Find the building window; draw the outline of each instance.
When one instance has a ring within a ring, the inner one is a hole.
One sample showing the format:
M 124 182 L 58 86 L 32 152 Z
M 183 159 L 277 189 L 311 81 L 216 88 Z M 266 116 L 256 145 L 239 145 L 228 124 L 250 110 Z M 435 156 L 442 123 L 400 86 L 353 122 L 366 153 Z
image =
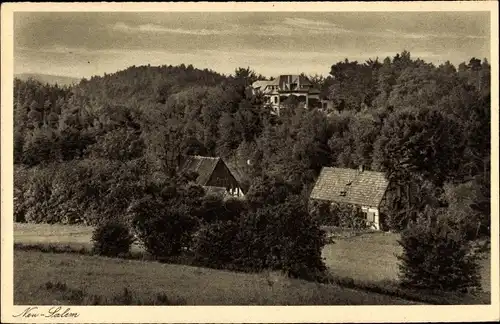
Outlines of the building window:
M 370 211 L 366 213 L 367 219 L 367 221 L 373 223 L 375 220 L 375 214 L 374 212 L 370 212 Z
M 273 101 L 275 105 L 276 104 L 278 103 L 278 98 L 277 97 L 273 97 Z

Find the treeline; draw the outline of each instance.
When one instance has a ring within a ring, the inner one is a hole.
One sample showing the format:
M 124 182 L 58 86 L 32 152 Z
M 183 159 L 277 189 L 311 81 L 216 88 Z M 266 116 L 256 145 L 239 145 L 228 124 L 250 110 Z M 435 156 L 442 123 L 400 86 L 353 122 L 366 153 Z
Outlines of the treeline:
M 229 76 L 188 66 L 134 67 L 112 74 L 92 78 L 70 88 L 41 84 L 35 81 L 14 80 L 14 126 L 16 219 L 20 221 L 53 222 L 84 222 L 92 224 L 105 214 L 117 217 L 127 208 L 131 198 L 143 196 L 144 182 L 175 177 L 181 156 L 188 154 L 222 156 L 241 171 L 249 185 L 265 176 L 285 181 L 305 202 L 322 166 L 355 167 L 362 164 L 369 169 L 386 172 L 394 184 L 387 215 L 387 227 L 400 231 L 429 205 L 442 210 L 472 238 L 489 233 L 490 141 L 490 64 L 485 60 L 472 59 L 455 67 L 448 62 L 438 66 L 413 58 L 405 51 L 391 58 L 360 63 L 346 60 L 332 65 L 329 77 L 312 77 L 313 81 L 334 104 L 331 111 L 297 109 L 296 102 L 289 100 L 284 114 L 278 118 L 270 114 L 261 97 L 252 95 L 248 88 L 251 83 L 264 77 L 242 67 Z

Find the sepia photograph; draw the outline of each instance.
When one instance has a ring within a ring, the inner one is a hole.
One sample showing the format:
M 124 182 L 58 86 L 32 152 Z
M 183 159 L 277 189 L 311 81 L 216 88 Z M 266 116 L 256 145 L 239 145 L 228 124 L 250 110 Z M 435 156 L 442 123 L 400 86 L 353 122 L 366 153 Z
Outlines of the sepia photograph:
M 409 10 L 386 3 L 373 3 L 351 9 L 347 3 L 323 7 L 320 3 L 240 6 L 221 3 L 142 9 L 114 4 L 72 8 L 70 4 L 2 7 L 2 277 L 12 282 L 8 292 L 2 283 L 2 309 L 6 294 L 13 311 L 1 315 L 8 322 L 77 322 L 90 319 L 92 309 L 80 306 L 130 306 L 113 314 L 123 323 L 132 306 L 347 306 L 355 317 L 356 306 L 397 306 L 404 313 L 408 306 L 484 306 L 491 321 L 498 317 L 498 20 L 498 6 L 483 1 L 483 11 L 450 3 L 432 9 L 429 2 Z M 330 313 L 328 321 L 344 322 Z

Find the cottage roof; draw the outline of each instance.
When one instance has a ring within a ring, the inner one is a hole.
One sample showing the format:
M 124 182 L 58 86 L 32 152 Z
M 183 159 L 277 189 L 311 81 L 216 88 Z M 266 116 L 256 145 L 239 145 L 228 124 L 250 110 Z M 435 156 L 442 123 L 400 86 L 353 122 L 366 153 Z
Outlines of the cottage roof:
M 361 171 L 356 169 L 352 169 L 328 167 L 324 167 L 321 172 L 311 193 L 310 198 L 312 199 L 325 200 L 333 202 L 375 207 L 378 207 L 387 189 L 389 182 L 383 172 L 365 171 Z
M 183 164 L 182 169 L 181 167 L 182 172 L 195 172 L 199 175 L 196 180 L 196 183 L 203 186 L 208 182 L 220 159 L 219 157 L 192 156 L 187 156 Z
M 240 170 L 236 165 L 236 164 L 231 163 L 227 162 L 225 164 L 228 169 L 232 175 L 233 175 L 237 182 L 241 184 L 243 180 L 244 177 Z

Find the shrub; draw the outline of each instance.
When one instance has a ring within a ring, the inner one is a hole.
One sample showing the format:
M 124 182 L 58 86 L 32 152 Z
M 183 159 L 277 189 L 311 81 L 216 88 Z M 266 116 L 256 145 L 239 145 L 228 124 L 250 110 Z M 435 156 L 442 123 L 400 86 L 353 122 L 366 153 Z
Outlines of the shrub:
M 326 270 L 321 255 L 321 251 L 326 241 L 325 234 L 308 213 L 306 206 L 300 197 L 290 196 L 282 205 L 268 205 L 248 213 L 242 220 L 236 242 L 237 252 L 235 262 L 238 266 L 255 270 L 269 269 L 276 270 L 282 270 L 291 276 L 305 278 L 310 273 L 320 272 Z
M 235 255 L 235 242 L 239 229 L 239 225 L 237 222 L 229 221 L 220 221 L 203 226 L 197 234 L 194 245 L 194 260 L 204 266 L 219 268 L 229 266 L 234 263 Z
M 246 199 L 249 205 L 254 208 L 258 208 L 267 205 L 274 205 L 282 203 L 286 200 L 289 195 L 293 194 L 297 194 L 301 191 L 296 187 L 285 181 L 277 177 L 264 176 L 263 178 L 256 178 L 246 195 Z
M 338 215 L 331 212 L 331 203 L 324 201 L 317 201 L 315 200 L 310 202 L 310 213 L 314 220 L 318 222 L 321 226 L 339 226 Z
M 30 174 L 26 181 L 28 181 L 25 191 L 22 197 L 22 204 L 25 209 L 25 213 L 24 217 L 27 222 L 39 223 L 43 222 L 48 223 L 55 223 L 59 220 L 53 218 L 53 216 L 50 212 L 49 201 L 52 191 L 52 180 L 54 176 L 54 170 L 50 168 L 37 167 L 30 170 Z
M 277 213 L 279 215 L 278 232 L 274 235 L 282 235 L 282 239 L 280 243 L 284 246 L 281 269 L 292 276 L 307 279 L 312 279 L 312 275 L 316 275 L 326 270 L 321 254 L 323 248 L 326 243 L 326 235 L 324 231 L 320 229 L 319 224 L 312 219 L 307 212 L 306 205 L 297 197 L 292 196 Z
M 197 263 L 206 266 L 220 268 L 228 268 L 245 271 L 280 270 L 290 276 L 311 279 L 323 273 L 326 268 L 321 257 L 321 251 L 326 242 L 326 235 L 320 228 L 318 223 L 308 214 L 305 202 L 298 196 L 290 196 L 280 204 L 266 204 L 260 208 L 247 210 L 242 204 L 233 204 L 235 220 L 219 220 L 212 223 L 203 225 L 197 235 L 194 246 L 194 258 Z M 237 211 L 240 211 L 237 218 Z
M 127 254 L 130 252 L 130 248 L 134 240 L 134 238 L 127 226 L 121 223 L 113 221 L 108 221 L 101 224 L 95 228 L 92 238 L 93 244 L 93 252 L 100 255 L 109 256 L 118 256 Z
M 311 217 L 321 225 L 324 226 L 332 226 L 356 230 L 363 229 L 367 227 L 365 215 L 361 211 L 361 209 L 355 206 L 344 204 L 334 204 L 323 201 L 314 201 L 310 203 L 310 211 Z
M 366 222 L 366 218 L 359 207 L 348 205 L 332 205 L 331 209 L 331 213 L 337 215 L 336 217 L 339 223 L 339 227 L 357 230 L 366 228 L 367 226 Z
M 456 185 L 446 184 L 444 188 L 444 196 L 448 204 L 448 211 L 449 217 L 461 231 L 465 232 L 468 239 L 473 240 L 490 235 L 490 222 L 491 218 L 489 193 L 485 187 L 489 185 L 482 182 L 483 177 L 477 177 L 474 180 Z
M 133 227 L 136 234 L 144 246 L 147 252 L 159 259 L 171 256 L 180 255 L 183 250 L 190 247 L 192 238 L 198 224 L 197 219 L 191 215 L 192 207 L 182 201 L 181 197 L 177 197 L 169 200 L 165 200 L 161 197 L 151 195 L 131 203 L 130 210 Z
M 442 211 L 429 209 L 419 216 L 416 222 L 411 223 L 409 227 L 403 231 L 399 243 L 403 248 L 403 254 L 397 258 L 401 261 L 400 266 L 401 284 L 406 287 L 455 291 L 480 287 L 477 260 L 475 255 L 471 253 L 463 232 L 454 231 L 450 226 Z
M 232 220 L 234 221 L 239 219 L 241 214 L 247 211 L 246 201 L 240 199 L 234 198 L 223 199 L 222 197 L 214 195 L 209 194 L 204 197 L 201 201 L 200 207 L 196 210 L 196 215 L 202 222 L 209 223 Z
M 26 168 L 14 166 L 14 178 L 13 176 L 14 183 L 13 187 L 14 199 L 14 210 L 13 210 L 15 222 L 25 222 L 26 206 L 24 196 L 30 182 L 29 179 L 29 172 Z
M 214 195 L 206 195 L 203 199 L 200 207 L 197 213 L 197 215 L 201 220 L 205 222 L 210 223 L 214 222 L 220 219 L 225 213 L 224 202 L 222 198 L 218 196 Z

